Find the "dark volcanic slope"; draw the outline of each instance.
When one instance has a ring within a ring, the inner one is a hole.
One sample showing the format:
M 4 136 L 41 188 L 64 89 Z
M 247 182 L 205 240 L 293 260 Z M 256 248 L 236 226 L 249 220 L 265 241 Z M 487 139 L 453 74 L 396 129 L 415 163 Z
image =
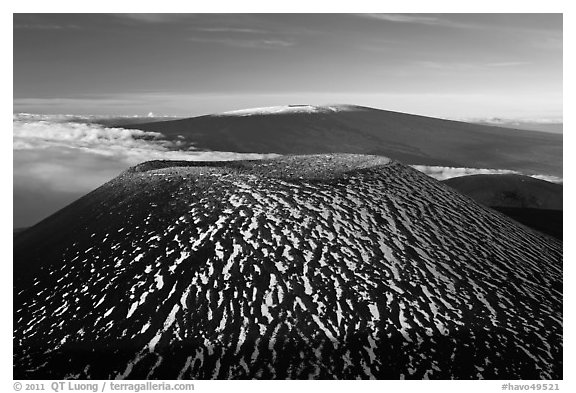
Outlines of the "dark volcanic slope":
M 459 177 L 445 180 L 444 183 L 482 204 L 490 207 L 506 215 L 523 224 L 559 239 L 563 238 L 563 186 L 561 185 L 525 176 L 508 174 L 501 175 L 476 175 Z
M 518 225 L 411 168 L 378 156 L 329 156 L 293 157 L 261 162 L 199 163 L 150 162 L 132 169 L 15 238 L 14 378 L 67 378 L 348 378 L 543 378 L 562 379 L 562 243 Z
M 561 185 L 530 177 L 512 174 L 500 174 L 496 175 L 475 175 L 458 177 L 445 180 L 444 183 L 464 194 L 485 205 L 490 206 L 560 210 L 563 210 L 563 186 Z
M 528 174 L 536 173 L 562 176 L 562 135 L 530 131 L 525 131 L 452 121 L 355 106 L 339 106 L 327 107 L 298 106 L 279 108 L 275 111 L 242 111 L 227 115 L 211 115 L 179 120 L 126 126 L 131 128 L 164 133 L 168 138 L 182 143 L 181 148 L 186 148 L 192 144 L 200 149 L 225 151 L 291 154 L 307 154 L 336 152 L 349 153 L 380 154 L 399 160 L 407 164 L 438 165 L 462 167 L 512 169 Z M 185 139 L 178 139 L 179 134 Z

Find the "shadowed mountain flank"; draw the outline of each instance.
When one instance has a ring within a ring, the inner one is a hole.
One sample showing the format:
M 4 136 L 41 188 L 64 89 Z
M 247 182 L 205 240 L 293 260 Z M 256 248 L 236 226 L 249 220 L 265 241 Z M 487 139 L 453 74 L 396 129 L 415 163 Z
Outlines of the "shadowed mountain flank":
M 562 135 L 531 131 L 524 131 L 427 117 L 350 105 L 320 106 L 297 105 L 281 107 L 258 108 L 170 121 L 124 126 L 149 131 L 160 132 L 181 149 L 193 147 L 203 150 L 288 154 L 353 153 L 384 155 L 408 164 L 507 169 L 515 170 L 528 174 L 546 174 L 562 177 Z
M 404 379 L 562 379 L 562 243 L 518 224 L 409 167 L 383 157 L 355 155 L 286 156 L 275 160 L 205 163 L 156 161 L 138 165 L 14 238 L 14 378 L 177 379 Z
M 563 185 L 524 176 L 508 174 L 500 175 L 475 175 L 459 177 L 448 179 L 442 182 L 462 193 L 469 196 L 479 203 L 492 208 L 527 226 L 560 239 L 563 235 Z
M 559 210 L 563 210 L 563 185 L 537 179 L 531 177 L 512 174 L 498 174 L 496 175 L 474 175 L 451 178 L 442 182 L 464 194 L 468 195 L 478 202 L 488 206 L 494 206 L 516 208 L 526 208 Z

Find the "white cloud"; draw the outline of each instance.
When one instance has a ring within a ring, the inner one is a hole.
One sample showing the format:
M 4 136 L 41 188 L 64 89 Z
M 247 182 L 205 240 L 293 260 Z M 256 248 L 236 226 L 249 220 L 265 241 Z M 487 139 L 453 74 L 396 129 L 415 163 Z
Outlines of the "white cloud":
M 59 114 L 45 114 L 23 113 L 13 113 L 13 120 L 14 124 L 18 123 L 22 123 L 40 121 L 45 121 L 54 123 L 75 122 L 90 122 L 92 116 L 86 115 Z
M 532 175 L 530 176 L 537 179 L 544 180 L 550 182 L 562 184 L 563 182 L 563 178 L 558 177 L 549 175 Z
M 150 160 L 226 161 L 233 160 L 272 158 L 278 154 L 266 154 L 187 150 L 176 150 L 176 144 L 166 140 L 161 133 L 101 126 L 85 122 L 94 120 L 77 116 L 20 114 L 13 117 L 13 189 L 14 197 L 15 227 L 28 226 L 53 213 L 67 204 L 112 179 L 131 166 Z
M 455 167 L 432 166 L 416 165 L 412 165 L 413 168 L 425 174 L 438 180 L 445 180 L 451 178 L 479 174 L 516 174 L 519 173 L 511 170 L 499 169 L 471 168 Z
M 375 20 L 390 22 L 401 23 L 418 24 L 432 26 L 439 26 L 455 28 L 479 28 L 478 25 L 471 23 L 465 23 L 459 22 L 442 17 L 432 15 L 404 14 L 369 13 L 367 14 L 358 14 L 358 16 Z
M 151 160 L 225 161 L 248 159 L 252 160 L 277 157 L 277 154 L 236 153 L 232 152 L 188 150 L 176 150 L 176 143 L 166 140 L 161 133 L 120 128 L 106 127 L 96 124 L 82 123 L 82 117 L 72 117 L 61 115 L 42 115 L 20 114 L 13 117 L 14 186 L 29 188 L 27 184 L 43 184 L 46 191 L 71 192 L 88 192 L 116 176 L 122 171 L 134 165 Z
M 15 152 L 23 150 L 60 149 L 70 149 L 80 153 L 90 154 L 124 162 L 128 165 L 133 165 L 144 161 L 156 159 L 189 160 L 225 160 L 270 158 L 278 155 L 272 154 L 258 154 L 210 151 L 182 150 L 177 149 L 176 142 L 167 141 L 161 133 L 113 127 L 106 127 L 98 124 L 82 122 L 84 118 L 80 116 L 19 114 L 13 117 L 13 148 Z
M 140 120 L 148 122 L 152 119 L 173 119 L 177 117 L 169 115 L 157 115 L 152 112 L 149 112 L 144 115 L 140 114 L 128 115 L 88 115 L 66 114 L 41 114 L 20 112 L 20 113 L 13 113 L 13 123 L 23 123 L 41 121 L 52 123 L 86 123 L 95 124 L 108 123 L 113 120 L 119 123 L 126 123 L 135 120 Z M 48 102 L 49 100 L 40 102 Z
M 203 28 L 202 27 L 194 30 L 198 31 L 210 33 L 232 33 L 237 34 L 235 33 L 246 34 L 271 34 L 271 32 L 266 30 L 249 28 L 229 27 L 207 27 Z
M 139 22 L 155 24 L 172 23 L 178 22 L 188 18 L 193 18 L 196 16 L 193 14 L 167 13 L 117 13 L 119 14 L 114 14 L 116 17 L 121 19 Z
M 282 39 L 257 39 L 229 38 L 213 38 L 191 37 L 187 41 L 194 42 L 220 45 L 248 49 L 262 49 L 285 48 L 293 46 L 295 44 L 293 41 Z
M 69 148 L 98 149 L 105 147 L 116 148 L 120 147 L 125 149 L 138 148 L 158 149 L 162 145 L 154 141 L 162 139 L 162 134 L 137 130 L 133 130 L 118 128 L 108 128 L 94 124 L 71 122 L 52 122 L 43 120 L 37 121 L 27 121 L 15 120 L 13 124 L 13 150 L 35 149 L 60 146 Z
M 374 13 L 370 14 L 361 14 L 361 16 L 373 19 L 392 22 L 405 23 L 433 24 L 433 25 L 441 23 L 439 18 L 431 16 L 424 16 L 412 14 L 383 14 Z

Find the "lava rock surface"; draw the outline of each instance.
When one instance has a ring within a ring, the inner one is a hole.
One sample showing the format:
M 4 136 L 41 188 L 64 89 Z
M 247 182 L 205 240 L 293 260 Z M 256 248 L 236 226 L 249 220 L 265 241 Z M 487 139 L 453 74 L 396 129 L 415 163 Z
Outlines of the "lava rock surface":
M 345 155 L 290 156 L 274 160 L 214 163 L 152 161 L 135 167 L 14 238 L 14 379 L 358 379 L 562 379 L 562 243 L 518 224 L 405 165 L 379 156 Z

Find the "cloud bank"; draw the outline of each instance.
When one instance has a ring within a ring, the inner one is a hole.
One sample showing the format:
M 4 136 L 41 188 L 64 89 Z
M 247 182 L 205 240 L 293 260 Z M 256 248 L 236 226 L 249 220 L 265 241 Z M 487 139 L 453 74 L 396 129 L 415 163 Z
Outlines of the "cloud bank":
M 23 151 L 36 150 L 46 150 L 66 152 L 66 157 L 70 151 L 100 156 L 132 166 L 147 160 L 159 159 L 188 160 L 194 161 L 201 160 L 213 161 L 218 160 L 259 159 L 277 157 L 277 154 L 238 153 L 232 152 L 188 150 L 180 150 L 178 142 L 167 141 L 161 133 L 114 127 L 108 127 L 94 123 L 98 120 L 81 117 L 74 117 L 63 115 L 42 115 L 18 114 L 13 117 L 13 149 L 15 153 Z
M 131 166 L 150 160 L 171 160 L 212 161 L 272 158 L 278 154 L 261 154 L 190 150 L 179 150 L 178 142 L 168 141 L 160 133 L 106 126 L 94 123 L 97 119 L 90 117 L 51 115 L 18 114 L 13 116 L 13 157 L 14 227 L 23 227 L 32 225 L 113 178 Z

